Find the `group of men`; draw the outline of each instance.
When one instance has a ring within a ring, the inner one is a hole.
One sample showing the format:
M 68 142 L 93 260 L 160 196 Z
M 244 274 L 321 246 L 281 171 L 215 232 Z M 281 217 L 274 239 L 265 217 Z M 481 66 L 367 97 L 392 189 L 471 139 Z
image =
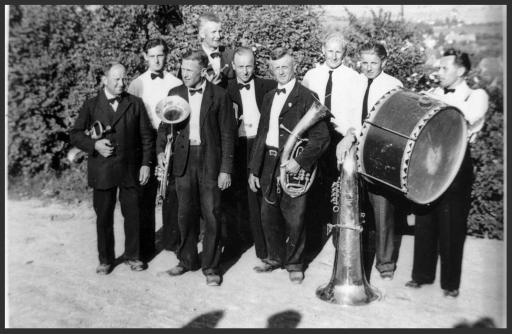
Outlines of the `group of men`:
M 360 47 L 361 74 L 342 64 L 346 50 L 346 42 L 340 33 L 327 34 L 322 47 L 325 62 L 307 72 L 302 83 L 296 77 L 296 64 L 291 51 L 280 47 L 273 50 L 269 62 L 275 81 L 255 77 L 255 56 L 251 48 L 243 47 L 232 50 L 221 46 L 221 22 L 214 14 L 203 14 L 197 23 L 202 48 L 184 53 L 177 78 L 165 70 L 168 47 L 162 39 L 152 39 L 143 47 L 148 70 L 132 82 L 125 93 L 127 70 L 119 63 L 105 69 L 102 88 L 97 96 L 85 102 L 71 132 L 71 143 L 88 153 L 88 180 L 93 192 L 94 209 L 97 215 L 97 225 L 99 260 L 97 274 L 109 274 L 115 266 L 113 216 L 118 188 L 125 229 L 125 251 L 122 259 L 135 271 L 144 270 L 155 251 L 155 198 L 158 185 L 157 174 L 168 167 L 169 183 L 162 209 L 164 247 L 175 252 L 180 263 L 160 275 L 178 276 L 201 268 L 208 285 L 217 286 L 222 282 L 221 255 L 239 251 L 254 241 L 256 255 L 262 262 L 253 268 L 259 274 L 285 267 L 293 284 L 304 280 L 306 240 L 306 203 L 323 197 L 312 198 L 309 192 L 295 198 L 283 191 L 279 178 L 281 171 L 294 175 L 300 171 L 310 172 L 318 164 L 319 192 L 330 192 L 331 183 L 339 176 L 338 168 L 346 152 L 355 141 L 368 112 L 382 95 L 403 83 L 382 71 L 388 58 L 385 47 L 377 43 L 368 43 Z M 433 282 L 439 238 L 441 261 L 441 285 L 447 296 L 457 297 L 458 293 L 466 220 L 469 210 L 472 170 L 468 154 L 455 182 L 440 200 L 418 212 L 412 281 L 406 286 L 416 287 Z M 470 125 L 471 139 L 481 129 L 487 105 L 487 95 L 481 90 L 473 91 L 465 83 L 464 76 L 470 67 L 466 54 L 450 50 L 441 60 L 441 86 L 450 90 L 445 93 L 442 89 L 432 92 L 438 98 L 459 107 Z M 375 249 L 377 269 L 383 279 L 393 279 L 397 259 L 395 217 L 400 207 L 391 191 L 380 185 L 367 184 L 364 191 L 375 228 L 375 245 L 364 245 Z M 316 100 L 323 104 L 333 117 L 320 120 L 307 129 L 303 136 L 309 140 L 300 154 L 281 163 L 282 150 L 292 131 Z M 175 95 L 187 100 L 191 115 L 182 123 L 171 125 L 161 121 L 155 113 L 156 104 L 166 97 Z M 96 120 L 110 129 L 99 139 L 92 139 L 86 132 Z M 167 136 L 173 132 L 173 157 L 166 163 L 164 154 Z M 328 202 L 318 204 L 317 210 L 331 210 Z M 464 204 L 452 204 L 464 193 Z M 198 254 L 198 241 L 202 241 L 202 255 Z M 366 267 L 367 272 L 374 262 L 372 257 Z

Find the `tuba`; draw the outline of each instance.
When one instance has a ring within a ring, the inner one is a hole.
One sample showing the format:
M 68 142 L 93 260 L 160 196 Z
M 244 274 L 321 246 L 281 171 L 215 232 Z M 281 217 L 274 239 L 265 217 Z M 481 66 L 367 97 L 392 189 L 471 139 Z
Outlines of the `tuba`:
M 315 178 L 317 170 L 317 165 L 315 164 L 311 172 L 307 172 L 301 168 L 297 174 L 291 174 L 286 172 L 284 166 L 289 159 L 295 158 L 301 154 L 308 141 L 306 138 L 301 138 L 302 134 L 309 128 L 325 117 L 331 114 L 328 109 L 315 99 L 315 100 L 307 112 L 300 120 L 291 132 L 281 123 L 280 128 L 285 130 L 290 134 L 287 141 L 284 146 L 280 162 L 280 177 L 279 181 L 284 192 L 293 198 L 297 197 L 307 192 L 311 186 Z
M 337 182 L 333 183 L 333 190 L 331 199 L 336 219 L 336 223 L 332 225 L 334 242 L 336 249 L 332 276 L 329 283 L 318 288 L 316 294 L 318 298 L 331 303 L 345 305 L 363 305 L 380 298 L 380 292 L 368 284 L 364 272 L 361 249 L 361 239 L 362 225 L 360 221 L 358 180 L 356 161 L 356 145 L 353 144 L 343 163 L 340 176 Z
M 160 181 L 157 197 L 159 201 L 165 199 L 167 191 L 168 179 L 168 171 L 172 154 L 173 134 L 173 124 L 177 124 L 185 120 L 190 114 L 190 106 L 186 100 L 176 95 L 168 96 L 160 101 L 156 106 L 156 114 L 163 123 L 171 125 L 171 130 L 167 137 L 167 141 L 164 152 L 164 166 L 162 170 L 157 168 L 156 173 Z

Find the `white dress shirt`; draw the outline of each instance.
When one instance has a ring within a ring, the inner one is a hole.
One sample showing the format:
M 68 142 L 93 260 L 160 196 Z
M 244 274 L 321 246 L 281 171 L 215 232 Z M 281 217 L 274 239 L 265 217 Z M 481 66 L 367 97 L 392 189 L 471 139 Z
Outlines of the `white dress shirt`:
M 485 90 L 481 89 L 472 90 L 467 84 L 465 80 L 462 80 L 455 88 L 454 86 L 455 92 L 444 93 L 444 89 L 441 87 L 434 88 L 430 93 L 440 100 L 450 105 L 457 107 L 463 114 L 468 124 L 468 136 L 471 142 L 473 142 L 477 134 L 483 128 L 486 113 L 488 109 L 489 102 L 489 98 Z
M 149 118 L 154 129 L 157 129 L 161 121 L 156 114 L 155 108 L 159 101 L 160 101 L 166 97 L 171 89 L 181 85 L 182 81 L 170 73 L 165 71 L 163 72 L 164 76 L 163 78 L 159 78 L 151 79 L 151 72 L 148 70 L 131 82 L 128 88 L 128 93 L 140 97 L 144 102 Z
M 211 49 L 206 46 L 207 45 L 202 44 L 202 48 L 208 57 L 210 63 L 214 71 L 215 75 L 219 75 L 221 66 L 221 59 L 219 49 Z M 219 57 L 212 58 L 210 54 L 214 52 L 215 52 L 219 53 Z
M 204 81 L 201 86 L 193 89 L 202 89 L 202 93 L 198 93 L 198 92 L 193 95 L 190 92 L 190 88 L 188 88 L 188 99 L 191 109 L 190 121 L 189 126 L 189 139 L 191 145 L 200 145 L 201 141 L 200 136 L 200 113 L 202 100 L 206 84 L 206 81 Z
M 104 88 L 104 90 L 107 100 L 117 97 L 108 92 L 106 88 Z M 113 102 L 115 103 L 109 103 L 109 104 L 112 108 L 115 113 L 119 104 L 116 99 L 116 101 Z
M 350 122 L 355 114 L 361 115 L 361 103 L 362 99 L 361 90 L 361 83 L 358 72 L 344 65 L 341 65 L 333 70 L 332 77 L 331 106 L 331 113 L 335 116 L 331 120 L 336 130 L 343 135 L 345 135 L 350 126 Z M 327 65 L 323 64 L 309 70 L 305 75 L 302 84 L 317 94 L 321 103 L 325 103 L 325 96 L 326 86 L 328 81 L 330 68 Z
M 266 139 L 266 145 L 278 148 L 279 146 L 279 116 L 290 93 L 296 83 L 296 79 L 294 77 L 291 81 L 284 85 L 278 84 L 277 89 L 285 89 L 285 94 L 281 93 L 279 94 L 275 93 L 272 104 L 271 109 L 269 123 L 269 127 Z M 291 131 L 292 129 L 288 129 Z
M 241 124 L 238 130 L 238 136 L 252 138 L 256 136 L 257 131 L 260 117 L 260 112 L 256 100 L 256 95 L 255 88 L 254 79 L 252 79 L 247 83 L 243 83 L 238 81 L 238 83 L 243 84 L 247 84 L 251 85 L 249 89 L 243 88 L 239 90 L 241 98 L 242 104 L 243 114 L 241 118 Z

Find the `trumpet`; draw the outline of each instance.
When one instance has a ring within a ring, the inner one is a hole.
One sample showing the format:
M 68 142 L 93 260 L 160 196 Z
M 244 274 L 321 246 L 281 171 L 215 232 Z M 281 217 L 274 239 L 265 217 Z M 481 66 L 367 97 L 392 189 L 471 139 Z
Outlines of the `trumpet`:
M 172 147 L 174 140 L 173 131 L 174 133 L 173 125 L 180 123 L 190 116 L 190 106 L 186 100 L 176 95 L 171 96 L 168 96 L 159 102 L 156 107 L 156 114 L 163 123 L 170 124 L 170 132 L 167 136 L 167 141 L 164 152 L 164 159 L 163 168 L 157 168 L 156 173 L 160 181 L 157 197 L 159 201 L 165 199 L 167 194 L 168 178 L 168 171 L 171 160 L 173 154 Z
M 110 125 L 104 127 L 100 121 L 96 120 L 92 125 L 90 129 L 84 131 L 85 134 L 95 140 L 102 138 L 106 134 L 113 132 Z M 67 159 L 72 163 L 77 163 L 81 161 L 86 155 L 86 153 L 78 148 L 76 147 L 72 147 L 67 154 Z

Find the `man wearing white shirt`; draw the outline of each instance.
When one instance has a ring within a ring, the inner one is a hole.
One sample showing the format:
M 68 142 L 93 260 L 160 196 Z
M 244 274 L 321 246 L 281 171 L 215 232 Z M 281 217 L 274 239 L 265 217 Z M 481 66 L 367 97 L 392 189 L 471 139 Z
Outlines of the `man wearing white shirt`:
M 257 132 L 263 98 L 266 93 L 276 87 L 277 83 L 272 80 L 259 78 L 254 75 L 255 69 L 255 59 L 252 49 L 245 47 L 240 47 L 235 51 L 232 65 L 236 74 L 236 79 L 229 80 L 227 90 L 234 105 L 238 136 L 235 146 L 233 185 L 228 191 L 228 213 L 236 216 L 231 220 L 232 224 L 228 228 L 228 239 L 225 251 L 228 255 L 230 251 L 235 255 L 241 251 L 243 247 L 248 246 L 254 240 L 256 254 L 259 259 L 264 259 L 267 255 L 266 246 L 261 224 L 260 210 L 261 198 L 261 192 L 254 193 L 250 189 L 247 182 L 248 178 L 248 166 L 250 158 L 250 154 Z
M 148 70 L 131 82 L 128 88 L 129 93 L 139 97 L 143 100 L 156 137 L 156 132 L 161 121 L 157 115 L 155 109 L 158 102 L 167 96 L 168 92 L 173 88 L 182 84 L 181 80 L 165 70 L 166 63 L 168 52 L 168 47 L 164 40 L 160 39 L 151 39 L 144 46 L 144 57 L 148 65 Z M 152 169 L 150 180 L 142 189 L 141 200 L 141 254 L 146 261 L 150 260 L 155 251 L 155 198 L 158 187 L 158 182 Z M 177 200 L 174 182 L 174 178 L 170 177 L 169 184 L 167 190 L 168 194 L 162 204 L 162 222 L 163 248 L 174 251 L 179 244 L 179 232 L 177 224 Z
M 284 266 L 289 273 L 289 277 L 292 283 L 301 284 L 304 278 L 304 251 L 306 236 L 304 220 L 308 195 L 307 193 L 294 198 L 285 193 L 277 181 L 280 171 L 280 155 L 289 135 L 287 131 L 281 128 L 281 124 L 291 132 L 309 109 L 315 100 L 314 93 L 300 84 L 295 77 L 295 62 L 289 51 L 283 48 L 277 48 L 271 52 L 271 69 L 278 83 L 278 87 L 268 92 L 264 97 L 261 110 L 261 116 L 251 156 L 249 183 L 251 190 L 255 192 L 261 188 L 264 199 L 261 208 L 261 215 L 263 230 L 267 246 L 267 256 L 264 260 L 264 264 L 254 268 L 256 272 L 269 272 Z M 306 130 L 303 136 L 309 139 L 303 150 L 299 155 L 284 162 L 283 167 L 287 173 L 296 174 L 302 168 L 309 173 L 316 162 L 329 145 L 329 136 L 326 121 L 321 120 Z
M 412 276 L 412 280 L 406 283 L 407 287 L 418 288 L 425 284 L 430 284 L 434 282 L 438 255 L 441 259 L 440 274 L 441 287 L 445 297 L 456 298 L 459 294 L 460 279 L 461 275 L 463 251 L 467 227 L 467 220 L 471 206 L 471 194 L 473 179 L 473 169 L 469 144 L 459 171 L 451 185 L 440 198 L 427 207 L 419 208 L 416 213 L 414 257 Z M 468 138 L 469 142 L 474 141 L 477 134 L 483 126 L 488 106 L 488 94 L 482 89 L 470 89 L 465 80 L 465 76 L 471 67 L 470 61 L 467 54 L 455 49 L 449 49 L 443 55 L 440 61 L 439 77 L 441 86 L 428 93 L 434 97 L 460 109 L 468 124 L 469 134 Z

